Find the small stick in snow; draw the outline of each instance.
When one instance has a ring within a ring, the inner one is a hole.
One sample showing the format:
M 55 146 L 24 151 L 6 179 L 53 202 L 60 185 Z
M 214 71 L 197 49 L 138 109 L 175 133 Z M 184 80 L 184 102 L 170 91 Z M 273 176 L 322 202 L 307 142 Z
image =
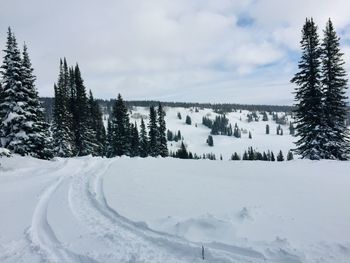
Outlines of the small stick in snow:
M 204 254 L 204 246 L 202 244 L 202 260 L 204 260 L 205 259 Z

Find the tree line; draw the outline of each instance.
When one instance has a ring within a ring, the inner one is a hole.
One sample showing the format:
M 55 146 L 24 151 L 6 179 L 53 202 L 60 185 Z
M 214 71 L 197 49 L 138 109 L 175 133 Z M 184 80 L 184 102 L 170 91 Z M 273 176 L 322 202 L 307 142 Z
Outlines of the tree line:
M 168 156 L 166 132 L 165 113 L 160 102 L 157 110 L 151 105 L 150 110 L 149 121 L 147 129 L 143 119 L 141 120 L 140 131 L 136 123 L 130 123 L 127 107 L 120 94 L 113 107 L 113 111 L 108 121 L 108 128 L 106 133 L 103 121 L 103 115 L 99 104 L 90 91 L 87 93 L 78 63 L 74 66 L 68 66 L 66 59 L 60 60 L 58 81 L 54 85 L 54 102 L 52 106 L 51 126 L 44 118 L 44 112 L 35 85 L 35 77 L 26 44 L 24 44 L 22 53 L 18 47 L 16 38 L 9 27 L 4 59 L 1 68 L 0 97 L 0 146 L 9 150 L 13 153 L 44 159 L 50 159 L 55 156 L 64 157 L 83 156 L 87 155 L 112 157 L 121 155 L 146 157 L 151 156 Z

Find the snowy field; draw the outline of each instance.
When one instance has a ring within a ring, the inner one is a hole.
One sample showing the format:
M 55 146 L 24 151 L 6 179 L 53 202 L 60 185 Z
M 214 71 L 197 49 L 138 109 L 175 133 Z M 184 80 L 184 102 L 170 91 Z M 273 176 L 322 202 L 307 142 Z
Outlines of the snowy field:
M 289 135 L 288 125 L 283 125 L 284 135 L 276 135 L 276 123 L 269 114 L 269 121 L 247 122 L 247 111 L 239 111 L 226 114 L 233 127 L 236 122 L 245 132 L 240 139 L 226 136 L 214 136 L 214 147 L 209 147 L 205 142 L 211 130 L 201 124 L 203 116 L 214 119 L 217 114 L 207 108 L 199 110 L 179 108 L 166 108 L 167 128 L 174 132 L 180 130 L 189 151 L 199 154 L 215 152 L 217 159 L 221 154 L 224 161 L 194 160 L 183 160 L 168 158 L 115 158 L 111 159 L 87 157 L 44 161 L 25 157 L 0 158 L 0 263 L 35 262 L 67 263 L 78 262 L 145 263 L 202 262 L 202 245 L 204 249 L 205 262 L 252 262 L 320 263 L 325 262 L 348 263 L 350 258 L 350 175 L 350 162 L 296 160 L 287 162 L 227 161 L 233 152 L 241 154 L 250 146 L 259 151 L 274 150 L 275 156 L 280 149 L 286 155 L 296 139 Z M 140 122 L 141 115 L 147 120 L 148 108 L 133 108 L 130 121 Z M 174 151 L 180 146 L 180 142 L 169 142 L 168 147 Z M 192 118 L 192 125 L 185 124 L 186 114 Z M 265 134 L 266 123 L 270 125 L 270 135 Z M 249 130 L 252 134 L 252 139 L 247 138 Z M 176 117 L 179 111 L 182 116 L 181 120 Z
M 138 159 L 123 158 L 105 159 L 88 157 L 42 161 L 30 158 L 15 157 L 1 159 L 0 194 L 0 262 L 201 262 L 201 245 L 205 247 L 205 261 L 210 262 L 350 262 L 350 211 L 349 206 L 350 162 L 323 161 L 315 162 L 299 160 L 281 163 L 241 161 L 237 162 L 225 161 L 162 159 Z
M 228 160 L 235 151 L 242 156 L 243 152 L 252 146 L 255 150 L 264 151 L 272 150 L 276 155 L 281 149 L 285 157 L 289 150 L 295 147 L 293 143 L 297 139 L 289 134 L 289 127 L 290 115 L 286 125 L 281 125 L 284 132 L 283 136 L 275 134 L 278 124 L 272 120 L 272 115 L 268 115 L 269 121 L 262 121 L 262 115 L 259 115 L 260 121 L 247 122 L 247 116 L 250 112 L 245 110 L 227 113 L 226 116 L 233 128 L 236 122 L 238 126 L 242 131 L 242 138 L 236 138 L 232 136 L 214 135 L 214 147 L 209 147 L 206 141 L 210 133 L 210 129 L 202 124 L 202 118 L 207 117 L 213 120 L 219 115 L 211 109 L 200 109 L 197 113 L 194 108 L 171 108 L 165 107 L 166 116 L 165 117 L 167 128 L 174 133 L 180 130 L 188 150 L 199 155 L 210 153 L 214 153 L 217 159 L 222 155 L 224 159 Z M 147 124 L 148 120 L 149 108 L 135 107 L 132 111 L 131 118 L 131 122 L 135 121 L 140 125 L 141 115 Z M 181 142 L 172 142 L 168 144 L 170 150 L 175 151 L 180 148 Z M 192 125 L 186 125 L 185 120 L 187 115 L 191 117 Z M 270 134 L 265 135 L 266 125 L 270 126 Z M 248 138 L 249 130 L 252 135 L 252 139 Z M 178 113 L 182 115 L 182 120 L 177 117 Z M 281 112 L 277 115 L 281 116 L 285 114 Z

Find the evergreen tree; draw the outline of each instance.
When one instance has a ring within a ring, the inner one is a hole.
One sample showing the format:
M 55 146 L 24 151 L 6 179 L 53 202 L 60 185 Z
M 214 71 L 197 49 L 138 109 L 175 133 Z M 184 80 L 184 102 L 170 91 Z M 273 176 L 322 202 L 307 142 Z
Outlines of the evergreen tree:
M 247 151 L 244 151 L 244 153 L 242 159 L 243 160 L 249 160 L 249 159 Z
M 299 70 L 291 81 L 298 86 L 295 93 L 296 107 L 295 113 L 297 136 L 299 139 L 296 143 L 296 152 L 301 155 L 302 158 L 308 158 L 313 160 L 322 158 L 324 155 L 323 145 L 325 137 L 323 133 L 324 129 L 324 125 L 322 101 L 321 78 L 321 59 L 320 61 L 321 51 L 316 26 L 312 19 L 307 19 L 303 27 L 301 44 L 302 54 L 301 59 L 298 66 Z
M 69 157 L 73 156 L 74 146 L 73 134 L 71 130 L 72 126 L 72 115 L 70 109 L 68 89 L 68 70 L 66 62 L 64 63 L 60 59 L 60 65 L 59 76 L 57 84 L 58 85 L 54 84 L 54 102 L 53 121 L 52 125 L 53 145 L 54 155 L 61 157 Z
M 177 158 L 184 159 L 188 159 L 189 157 L 189 155 L 186 148 L 185 144 L 184 144 L 182 140 L 181 144 L 181 148 L 177 151 L 176 157 L 177 155 Z
M 181 132 L 179 129 L 177 135 L 178 140 L 183 140 L 183 138 L 181 134 Z
M 23 87 L 21 54 L 18 48 L 16 39 L 9 27 L 8 31 L 6 49 L 4 50 L 5 54 L 1 72 L 2 76 L 2 90 L 3 88 L 2 102 L 0 106 L 0 115 L 2 118 L 0 124 L 0 141 L 2 146 L 12 151 L 12 152 L 24 155 L 28 154 L 30 150 L 27 143 L 28 139 L 27 133 L 30 127 L 26 124 L 26 120 L 29 114 L 26 109 L 27 105 L 26 97 L 26 93 Z
M 4 94 L 4 89 L 3 89 L 1 81 L 0 82 L 0 121 L 2 120 L 4 116 L 2 115 L 5 113 L 2 113 L 1 108 L 1 106 L 4 101 L 5 93 Z M 0 148 L 1 146 L 1 139 L 0 141 Z M 1 133 L 0 135 L 1 137 Z
M 158 132 L 157 121 L 157 114 L 155 109 L 154 106 L 150 106 L 149 122 L 148 126 L 149 130 L 149 155 L 153 157 L 154 157 L 158 156 L 159 152 L 158 143 L 157 139 L 159 138 Z
M 249 136 L 248 134 L 249 139 L 252 139 L 252 135 L 250 131 L 249 132 Z
M 294 157 L 292 151 L 288 151 L 287 157 L 287 161 L 290 161 L 294 159 Z
M 252 161 L 256 159 L 255 154 L 255 150 L 254 152 L 253 147 L 249 147 L 248 150 L 248 160 L 251 160 Z
M 38 94 L 35 87 L 35 77 L 33 74 L 33 70 L 32 66 L 27 49 L 25 44 L 23 49 L 22 70 L 22 83 L 24 91 L 27 102 L 27 112 L 28 112 L 26 120 L 27 125 L 30 127 L 30 131 L 28 131 L 28 137 L 27 146 L 29 147 L 30 155 L 42 159 L 51 159 L 53 156 L 52 147 L 52 143 L 51 138 L 49 132 L 49 124 L 45 122 L 44 117 L 44 113 L 39 100 Z
M 120 94 L 118 94 L 118 97 L 115 103 L 112 114 L 112 122 L 111 124 L 113 132 L 112 156 L 130 155 L 130 124 L 128 112 L 127 108 Z
M 324 131 L 325 135 L 324 145 L 325 151 L 323 158 L 330 159 L 347 159 L 349 152 L 349 136 L 346 124 L 346 117 L 347 113 L 346 106 L 346 93 L 347 85 L 346 72 L 344 68 L 344 63 L 343 54 L 340 50 L 339 45 L 340 40 L 336 33 L 330 18 L 327 23 L 322 44 L 322 79 L 324 102 L 324 106 L 323 110 L 325 122 L 326 122 Z
M 263 160 L 264 161 L 268 161 L 268 159 L 269 161 L 268 156 L 264 150 L 263 155 L 262 161 Z
M 167 141 L 173 141 L 174 139 L 174 135 L 172 131 L 168 130 L 167 131 Z
M 177 114 L 178 119 L 180 119 L 181 121 L 182 117 L 180 112 L 179 111 Z
M 140 132 L 140 156 L 143 157 L 147 157 L 149 152 L 148 143 L 147 131 L 146 130 L 145 124 L 143 119 L 141 119 Z
M 233 136 L 237 138 L 241 138 L 241 132 L 239 128 L 238 127 L 237 123 L 235 123 L 234 132 L 233 131 Z
M 75 148 L 77 156 L 82 156 L 90 154 L 95 154 L 95 151 L 98 146 L 97 144 L 96 133 L 93 129 L 93 125 L 89 119 L 88 112 L 92 113 L 92 109 L 89 109 L 88 98 L 87 100 L 86 89 L 84 85 L 80 70 L 78 65 L 76 65 L 74 71 L 74 84 L 71 88 L 71 94 L 76 97 L 71 97 L 71 100 L 74 101 L 73 119 L 74 125 L 73 124 L 74 130 Z
M 112 123 L 110 119 L 108 119 L 107 128 L 106 144 L 105 149 L 105 154 L 107 158 L 111 158 L 111 157 L 115 156 L 114 148 L 113 147 L 114 143 L 113 139 L 115 138 L 114 131 L 114 129 L 112 129 Z
M 139 134 L 136 122 L 135 123 L 134 125 L 131 125 L 131 145 L 130 156 L 134 157 L 136 156 L 140 156 L 140 143 Z
M 208 145 L 212 147 L 213 145 L 214 147 L 214 143 L 212 135 L 209 135 L 206 142 L 207 142 Z
M 282 162 L 280 161 L 284 161 L 284 157 L 282 151 L 280 150 L 277 156 L 277 161 Z
M 261 120 L 265 121 L 268 121 L 268 116 L 265 110 L 263 113 L 263 119 Z
M 295 134 L 295 130 L 294 126 L 292 122 L 291 121 L 289 127 L 290 135 L 294 135 Z
M 191 125 L 192 123 L 191 117 L 188 115 L 187 114 L 185 122 L 187 125 Z
M 275 161 L 275 157 L 273 151 L 271 151 L 270 156 L 270 161 Z
M 4 60 L 1 69 L 2 81 L 0 89 L 0 145 L 10 150 L 11 152 L 23 155 L 31 155 L 38 158 L 46 159 L 50 159 L 52 156 L 48 131 L 48 125 L 44 122 L 43 113 L 35 87 L 35 78 L 33 74 L 33 69 L 28 54 L 26 45 L 24 45 L 23 58 L 21 58 L 20 50 L 18 48 L 16 38 L 9 27 L 8 32 Z
M 231 160 L 240 160 L 240 157 L 237 153 L 236 151 L 233 155 L 232 153 Z
M 105 155 L 106 133 L 105 128 L 103 123 L 102 114 L 98 103 L 94 98 L 92 93 L 90 89 L 89 93 L 88 104 L 88 117 L 87 115 L 88 122 L 88 129 L 91 133 L 91 137 L 89 139 L 91 143 L 92 143 L 94 147 L 93 148 L 92 155 L 97 156 L 103 156 Z
M 164 157 L 168 156 L 168 152 L 166 134 L 166 127 L 165 118 L 164 120 L 165 113 L 161 104 L 159 102 L 158 111 L 158 144 L 159 142 L 158 148 L 158 152 L 160 156 Z

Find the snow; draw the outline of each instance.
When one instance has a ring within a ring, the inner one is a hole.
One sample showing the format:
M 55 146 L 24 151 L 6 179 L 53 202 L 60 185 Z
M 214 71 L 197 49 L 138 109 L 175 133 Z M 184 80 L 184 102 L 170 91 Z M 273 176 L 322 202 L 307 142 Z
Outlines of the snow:
M 4 156 L 8 157 L 11 156 L 11 153 L 8 149 L 0 147 L 0 159 L 3 155 Z
M 226 114 L 233 126 L 237 122 L 238 126 L 246 130 L 241 139 L 225 136 L 214 136 L 214 147 L 209 147 L 205 142 L 211 130 L 201 124 L 203 115 L 214 119 L 217 114 L 208 109 L 195 110 L 180 108 L 166 108 L 167 128 L 174 132 L 180 130 L 190 151 L 199 155 L 212 152 L 223 157 L 224 161 L 194 160 L 183 160 L 168 158 L 130 158 L 124 157 L 111 159 L 91 157 L 71 158 L 46 161 L 25 157 L 0 158 L 0 262 L 10 263 L 19 262 L 119 262 L 146 263 L 201 262 L 202 245 L 205 249 L 205 262 L 254 262 L 301 262 L 310 263 L 329 262 L 346 263 L 350 257 L 350 211 L 349 206 L 350 162 L 297 160 L 286 162 L 228 161 L 233 151 L 242 154 L 250 145 L 260 151 L 274 150 L 275 155 L 281 149 L 286 157 L 287 151 L 294 147 L 295 138 L 289 135 L 288 125 L 282 125 L 284 136 L 276 135 L 276 124 L 269 115 L 269 121 L 247 122 L 247 111 Z M 133 108 L 130 121 L 139 123 L 142 115 L 147 123 L 148 108 Z M 169 142 L 169 149 L 177 150 L 179 143 Z M 192 117 L 192 125 L 185 125 L 186 114 Z M 265 134 L 266 123 L 270 125 L 270 135 Z M 177 119 L 177 112 L 181 112 L 182 120 Z M 253 138 L 247 138 L 250 130 Z
M 13 120 L 18 118 L 21 117 L 20 115 L 15 112 L 10 112 L 7 117 L 7 118 L 2 121 L 4 125 L 8 124 L 8 123 L 13 121 Z
M 233 128 L 236 122 L 240 129 L 246 130 L 246 133 L 242 133 L 242 138 L 236 138 L 232 136 L 214 135 L 214 147 L 208 146 L 206 142 L 211 130 L 202 124 L 202 117 L 205 116 L 214 120 L 219 114 L 215 113 L 212 109 L 199 109 L 199 112 L 195 112 L 194 108 L 175 108 L 165 107 L 166 116 L 165 117 L 167 129 L 174 132 L 181 131 L 181 134 L 184 138 L 184 142 L 188 150 L 200 156 L 206 153 L 215 153 L 217 160 L 221 153 L 224 159 L 228 160 L 235 151 L 242 157 L 243 153 L 251 146 L 260 152 L 272 150 L 276 155 L 281 149 L 285 157 L 289 150 L 296 146 L 292 143 L 297 140 L 288 133 L 289 122 L 285 125 L 281 125 L 284 131 L 284 135 L 276 135 L 276 129 L 278 125 L 272 119 L 272 115 L 268 115 L 269 121 L 262 121 L 262 114 L 258 123 L 254 121 L 249 123 L 247 120 L 247 114 L 251 112 L 245 110 L 227 113 L 226 116 Z M 132 123 L 136 121 L 139 126 L 141 119 L 140 115 L 143 117 L 147 126 L 149 112 L 149 108 L 139 107 L 134 107 L 130 119 Z M 172 142 L 168 143 L 169 149 L 175 151 L 180 148 L 182 142 Z M 185 124 L 185 119 L 188 114 L 192 120 L 192 125 Z M 270 135 L 265 134 L 267 123 L 270 128 Z M 252 139 L 247 138 L 250 130 L 252 134 Z M 177 113 L 180 112 L 182 119 L 178 119 Z M 283 114 L 279 112 L 279 117 Z
M 0 262 L 201 262 L 201 245 L 205 247 L 206 262 L 347 262 L 350 255 L 350 211 L 348 207 L 350 178 L 348 174 L 350 162 L 324 161 L 317 162 L 301 160 L 280 163 L 274 162 L 183 160 L 168 158 L 120 158 L 106 159 L 90 157 L 43 161 L 27 157 L 15 156 L 11 158 L 1 158 L 0 183 Z

